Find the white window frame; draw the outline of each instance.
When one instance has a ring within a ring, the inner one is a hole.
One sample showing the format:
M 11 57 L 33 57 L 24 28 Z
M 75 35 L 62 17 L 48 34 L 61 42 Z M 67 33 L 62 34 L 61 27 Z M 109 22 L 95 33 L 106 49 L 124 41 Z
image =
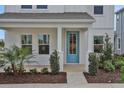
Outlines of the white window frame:
M 22 8 L 23 5 L 20 5 L 21 10 L 32 10 L 33 8 L 33 4 L 32 6 L 31 4 L 32 7 L 30 8 Z
M 31 45 L 33 50 L 33 35 L 32 34 L 21 34 L 21 47 L 24 45 Z M 30 35 L 32 36 L 32 40 L 31 44 L 25 43 L 27 44 L 22 44 L 22 36 L 24 36 L 25 35 L 27 36 Z M 33 51 L 32 50 L 32 52 L 33 52 Z
M 117 50 L 121 50 L 121 41 L 120 37 L 117 37 Z M 119 38 L 120 40 L 120 49 L 119 46 Z
M 93 14 L 96 15 L 103 15 L 104 13 L 104 5 L 94 5 L 93 8 Z M 101 6 L 103 7 L 102 13 L 95 13 L 95 7 L 98 7 Z
M 93 38 L 93 48 L 94 53 L 98 53 L 94 51 L 95 46 L 94 48 L 94 46 L 97 45 L 102 45 L 104 49 L 104 36 L 102 35 L 94 35 Z M 94 44 L 94 37 L 96 36 L 100 37 L 98 36 L 103 37 L 103 44 Z
M 36 5 L 36 9 L 41 10 L 48 10 L 48 6 L 47 4 L 47 8 L 37 8 L 38 5 Z
M 21 37 L 21 45 L 32 45 L 32 42 L 31 44 L 25 43 L 27 44 L 22 44 L 22 36 L 25 36 L 23 35 L 27 36 L 31 35 L 32 36 L 31 34 L 22 34 Z M 33 40 L 32 39 L 32 41 L 33 41 Z
M 50 34 L 48 33 L 40 33 L 36 36 L 38 36 L 38 54 L 41 55 L 49 55 L 50 53 Z M 39 35 L 45 35 L 49 36 L 49 39 L 48 42 L 49 40 L 48 44 L 39 44 Z M 39 51 L 39 46 L 41 45 L 48 45 L 49 47 L 49 53 L 47 54 L 40 54 Z

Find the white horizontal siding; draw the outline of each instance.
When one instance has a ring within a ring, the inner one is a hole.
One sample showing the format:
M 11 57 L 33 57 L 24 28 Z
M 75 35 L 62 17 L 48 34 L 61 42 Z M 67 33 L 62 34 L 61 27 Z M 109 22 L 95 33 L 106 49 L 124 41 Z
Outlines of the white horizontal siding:
M 35 58 L 33 60 L 37 61 L 35 65 L 41 64 L 42 65 L 48 65 L 49 63 L 49 57 L 50 55 L 39 55 L 38 42 L 38 34 L 41 33 L 49 34 L 50 36 L 50 54 L 57 48 L 57 38 L 56 29 L 52 28 L 41 28 L 43 29 L 37 28 L 15 28 L 11 29 L 7 29 L 6 31 L 5 46 L 5 47 L 9 48 L 13 45 L 18 45 L 16 46 L 21 47 L 21 35 L 24 34 L 31 34 L 32 36 L 32 41 L 33 39 L 32 43 L 32 47 L 33 53 L 35 56 Z

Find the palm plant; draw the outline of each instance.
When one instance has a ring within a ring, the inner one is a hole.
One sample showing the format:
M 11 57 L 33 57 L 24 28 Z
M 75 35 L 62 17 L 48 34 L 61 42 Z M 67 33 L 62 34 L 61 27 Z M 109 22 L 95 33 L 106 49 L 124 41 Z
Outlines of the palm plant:
M 10 49 L 6 49 L 5 53 L 4 54 L 5 60 L 6 58 L 6 63 L 10 63 L 12 68 L 13 73 L 16 74 L 17 72 L 17 63 L 19 66 L 19 73 L 21 74 L 23 72 L 24 68 L 24 63 L 26 62 L 30 62 L 29 58 L 30 59 L 34 57 L 34 55 L 29 54 L 30 52 L 28 48 L 20 48 L 16 46 L 14 46 Z
M 3 53 L 5 60 L 6 63 L 10 63 L 12 68 L 13 73 L 16 74 L 17 70 L 16 72 L 16 64 L 15 63 L 17 59 L 17 54 L 16 50 L 17 52 L 17 47 L 13 46 L 11 49 L 7 49 L 6 47 L 5 51 L 4 55 Z
M 24 69 L 24 63 L 25 63 L 28 62 L 26 63 L 32 62 L 29 60 L 35 56 L 33 55 L 31 55 L 29 49 L 27 48 L 19 48 L 18 50 L 19 54 L 18 58 L 19 66 L 19 73 L 22 74 Z

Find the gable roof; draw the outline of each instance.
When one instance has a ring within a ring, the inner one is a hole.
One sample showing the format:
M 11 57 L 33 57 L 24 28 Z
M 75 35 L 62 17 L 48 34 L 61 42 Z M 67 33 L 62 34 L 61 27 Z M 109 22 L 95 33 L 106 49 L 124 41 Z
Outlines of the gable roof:
M 0 14 L 0 19 L 93 19 L 94 21 L 94 18 L 87 13 L 85 12 L 83 13 L 8 13 Z

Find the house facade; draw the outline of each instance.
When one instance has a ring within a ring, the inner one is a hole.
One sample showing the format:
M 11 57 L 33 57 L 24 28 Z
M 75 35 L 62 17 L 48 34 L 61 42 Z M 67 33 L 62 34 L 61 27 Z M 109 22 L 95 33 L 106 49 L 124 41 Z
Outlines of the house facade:
M 111 41 L 113 44 L 114 33 L 113 35 L 114 23 L 114 6 L 100 6 L 86 5 L 88 6 L 82 5 L 16 5 L 9 5 L 5 6 L 5 13 L 0 15 L 0 27 L 5 30 L 5 47 L 9 48 L 13 45 L 17 45 L 19 47 L 27 47 L 30 49 L 31 53 L 37 55 L 31 60 L 34 60 L 38 62 L 32 64 L 39 65 L 49 65 L 49 58 L 51 53 L 55 50 L 59 51 L 60 61 L 60 67 L 61 71 L 63 71 L 64 65 L 67 64 L 83 64 L 86 72 L 88 71 L 88 64 L 89 66 L 88 56 L 90 52 L 99 52 L 100 49 L 103 48 L 103 44 L 105 33 L 109 33 L 107 34 L 111 37 Z
M 123 43 L 124 39 L 124 8 L 120 9 L 120 10 L 116 12 L 116 25 L 115 38 L 115 53 L 120 55 L 124 54 L 124 41 Z

